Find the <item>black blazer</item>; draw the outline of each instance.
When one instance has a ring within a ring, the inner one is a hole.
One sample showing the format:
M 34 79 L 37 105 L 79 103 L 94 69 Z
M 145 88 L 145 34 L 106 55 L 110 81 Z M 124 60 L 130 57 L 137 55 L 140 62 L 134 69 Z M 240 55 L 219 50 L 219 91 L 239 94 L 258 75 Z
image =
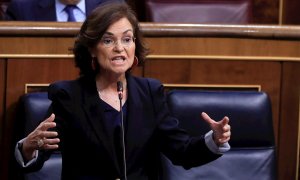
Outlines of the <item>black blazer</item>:
M 5 19 L 8 20 L 29 21 L 57 21 L 56 14 L 55 4 L 55 0 L 12 0 L 9 5 L 6 11 L 6 15 Z M 101 4 L 111 0 L 85 0 L 86 8 L 86 15 L 88 16 L 94 8 Z M 118 0 L 122 2 L 124 1 L 122 0 Z
M 178 120 L 170 116 L 164 94 L 164 90 L 162 85 L 159 81 L 148 78 L 140 78 L 127 75 L 127 86 L 128 90 L 127 109 L 127 119 L 125 132 L 127 168 L 128 180 L 158 179 L 160 167 L 160 152 L 164 153 L 174 164 L 181 165 L 187 169 L 196 166 L 212 161 L 220 156 L 213 153 L 206 147 L 204 137 L 190 138 L 184 130 L 178 128 Z M 116 157 L 122 153 L 115 150 L 113 143 L 111 129 L 107 129 L 104 119 L 103 112 L 100 105 L 100 101 L 94 80 L 82 77 L 77 80 L 71 81 L 62 81 L 49 85 L 49 97 L 52 101 L 52 110 L 56 115 L 57 130 L 61 141 L 60 146 L 62 154 L 62 179 L 89 179 L 110 180 L 122 177 L 122 164 Z

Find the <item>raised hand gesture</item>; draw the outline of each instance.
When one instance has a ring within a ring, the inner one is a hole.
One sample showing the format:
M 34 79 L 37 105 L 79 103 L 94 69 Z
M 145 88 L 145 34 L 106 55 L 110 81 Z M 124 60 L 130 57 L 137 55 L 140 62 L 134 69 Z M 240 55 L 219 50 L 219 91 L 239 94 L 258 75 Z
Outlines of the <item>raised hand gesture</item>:
M 58 143 L 60 142 L 59 138 L 55 138 L 58 134 L 57 132 L 53 131 L 48 131 L 49 128 L 54 128 L 56 125 L 55 121 L 54 123 L 55 116 L 54 114 L 50 114 L 52 115 L 38 125 L 39 126 L 26 137 L 23 142 L 22 147 L 22 153 L 25 159 L 29 160 L 33 158 L 35 154 L 35 150 L 46 149 L 57 149 L 58 147 Z
M 229 119 L 226 115 L 222 120 L 218 121 L 216 121 L 212 119 L 204 112 L 202 112 L 201 115 L 204 120 L 208 123 L 210 127 L 213 132 L 213 138 L 215 143 L 219 146 L 223 144 L 228 142 L 230 138 L 231 134 L 231 128 L 229 124 Z

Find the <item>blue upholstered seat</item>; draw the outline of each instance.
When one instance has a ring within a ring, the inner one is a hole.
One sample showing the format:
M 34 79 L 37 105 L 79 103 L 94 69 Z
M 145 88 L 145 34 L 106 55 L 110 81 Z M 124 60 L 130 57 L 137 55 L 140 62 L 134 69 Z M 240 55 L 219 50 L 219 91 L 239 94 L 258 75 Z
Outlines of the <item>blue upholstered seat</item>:
M 167 159 L 163 156 L 163 175 L 165 180 L 197 180 L 201 179 L 210 180 L 251 180 L 255 179 L 276 180 L 276 161 L 274 137 L 271 105 L 268 96 L 263 92 L 223 92 L 174 90 L 169 92 L 167 100 L 171 113 L 180 120 L 179 125 L 195 136 L 205 134 L 209 129 L 208 125 L 200 117 L 200 112 L 207 112 L 214 120 L 219 120 L 226 116 L 230 117 L 230 122 L 232 134 L 230 142 L 231 150 L 215 161 L 199 167 L 193 168 L 189 170 L 185 170 L 181 167 L 175 166 Z

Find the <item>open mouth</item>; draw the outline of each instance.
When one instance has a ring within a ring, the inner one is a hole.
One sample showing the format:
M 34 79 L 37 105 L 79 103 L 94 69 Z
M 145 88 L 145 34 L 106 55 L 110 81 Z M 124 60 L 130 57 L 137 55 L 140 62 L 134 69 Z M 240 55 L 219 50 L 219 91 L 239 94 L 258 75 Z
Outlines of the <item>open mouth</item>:
M 117 56 L 113 58 L 112 61 L 125 61 L 125 57 L 123 56 Z

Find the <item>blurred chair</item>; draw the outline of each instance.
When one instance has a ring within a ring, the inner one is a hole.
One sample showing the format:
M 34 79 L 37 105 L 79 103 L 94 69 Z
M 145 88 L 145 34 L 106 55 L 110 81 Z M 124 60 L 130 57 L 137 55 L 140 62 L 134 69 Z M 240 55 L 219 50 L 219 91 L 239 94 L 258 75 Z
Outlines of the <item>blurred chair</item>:
M 25 137 L 37 127 L 41 121 L 45 119 L 49 107 L 51 102 L 48 98 L 47 92 L 37 92 L 35 93 L 29 93 L 22 96 L 19 101 L 19 110 L 18 114 L 19 118 L 17 118 L 18 122 L 17 121 L 19 129 L 15 132 L 19 132 L 17 136 L 18 140 Z M 23 178 L 26 180 L 60 180 L 61 172 L 61 156 L 60 152 L 54 152 L 50 157 L 44 164 L 40 170 L 34 172 L 28 173 L 23 173 Z
M 145 0 L 146 14 L 146 21 L 154 22 L 175 23 L 198 23 L 221 24 L 247 24 L 251 22 L 252 12 L 252 0 Z
M 174 165 L 164 156 L 162 157 L 163 167 L 163 180 L 197 180 L 201 179 L 210 180 L 252 180 L 256 179 L 265 180 L 276 180 L 276 159 L 271 105 L 268 96 L 263 92 L 239 92 L 235 91 L 231 92 L 222 92 L 183 90 L 174 90 L 169 92 L 167 101 L 172 114 L 179 119 L 179 125 L 188 131 L 191 135 L 196 136 L 204 134 L 210 130 L 209 126 L 200 117 L 200 112 L 207 112 L 214 120 L 220 120 L 225 116 L 229 116 L 232 134 L 230 142 L 231 150 L 218 159 L 202 166 L 186 170 L 179 166 Z

